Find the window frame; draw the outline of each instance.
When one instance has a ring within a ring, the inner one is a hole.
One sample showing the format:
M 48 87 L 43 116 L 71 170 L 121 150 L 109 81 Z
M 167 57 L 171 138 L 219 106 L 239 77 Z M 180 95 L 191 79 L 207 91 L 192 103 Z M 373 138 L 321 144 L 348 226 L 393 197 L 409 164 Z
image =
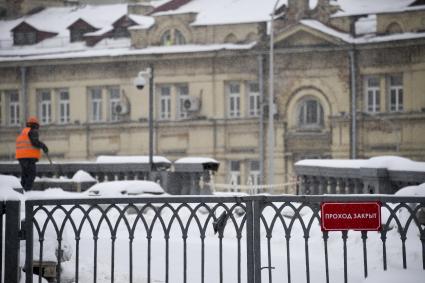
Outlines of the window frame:
M 229 179 L 231 184 L 234 185 L 241 185 L 241 161 L 237 160 L 229 160 Z M 236 170 L 233 169 L 235 164 L 239 168 Z M 231 183 L 235 181 L 237 182 L 235 183 Z
M 189 92 L 189 88 L 188 84 L 184 83 L 182 83 L 176 85 L 176 88 L 178 100 L 177 110 L 177 115 L 178 119 L 187 119 L 188 117 L 188 110 L 187 112 L 184 108 L 184 100 L 188 99 L 190 97 Z M 185 93 L 184 91 L 183 93 L 182 89 L 186 89 Z
M 232 118 L 232 119 L 241 117 L 241 83 L 239 82 L 232 81 L 227 83 L 226 87 L 228 107 L 227 106 L 228 112 L 228 118 Z M 233 92 L 232 88 L 234 87 L 232 86 L 238 87 L 238 92 Z
M 170 120 L 171 118 L 171 93 L 172 89 L 171 85 L 163 85 L 159 86 L 159 120 Z M 168 93 L 163 92 L 166 89 L 168 89 Z
M 260 94 L 259 83 L 255 81 L 247 83 L 248 99 L 248 116 L 251 117 L 257 117 L 260 115 L 261 105 L 260 98 Z M 252 91 L 252 86 L 255 84 L 258 89 L 256 92 Z
M 20 92 L 17 90 L 7 90 L 3 93 L 5 93 L 7 104 L 7 117 L 6 121 L 8 126 L 20 126 L 20 96 Z M 16 95 L 16 100 L 11 98 L 14 98 Z
M 63 125 L 71 123 L 70 122 L 70 94 L 68 89 L 64 88 L 63 89 L 59 89 L 57 90 L 58 100 L 58 117 L 59 115 L 58 123 Z M 64 94 L 68 95 L 66 99 L 63 98 L 62 95 L 66 95 Z
M 388 78 L 388 98 L 389 96 L 388 103 L 389 107 L 388 108 L 390 112 L 402 112 L 404 109 L 404 93 L 403 82 L 403 78 L 402 74 L 396 74 L 394 75 L 390 75 Z M 401 81 L 400 84 L 395 83 L 394 84 L 392 79 L 397 77 Z M 393 102 L 394 99 L 394 104 Z
M 121 103 L 121 97 L 120 90 L 119 86 L 109 86 L 108 88 L 107 86 L 108 99 L 109 115 L 108 120 L 111 122 L 116 122 L 120 121 L 120 115 L 118 115 L 115 111 L 116 104 L 117 105 Z
M 89 114 L 89 121 L 92 123 L 96 123 L 103 122 L 103 88 L 94 86 L 95 87 L 90 87 L 88 88 L 89 104 L 90 109 Z M 94 99 L 94 95 L 98 96 L 99 95 L 101 97 L 95 97 Z
M 38 91 L 37 89 L 38 105 L 38 115 L 40 120 L 40 124 L 43 125 L 47 125 L 52 123 L 52 90 L 50 89 L 39 89 Z
M 323 129 L 325 125 L 324 118 L 324 110 L 322 105 L 319 99 L 313 96 L 307 95 L 301 99 L 298 103 L 297 112 L 297 117 L 298 128 L 304 130 L 318 130 Z M 310 115 L 312 115 L 311 111 L 315 111 L 315 118 L 313 122 L 308 122 L 311 118 Z M 310 101 L 315 103 L 315 109 L 312 110 L 310 109 L 311 105 L 309 105 Z
M 378 76 L 366 76 L 364 80 L 364 85 L 365 89 L 364 93 L 365 97 L 365 111 L 368 113 L 379 113 L 381 110 L 381 100 L 380 77 Z M 369 81 L 373 79 L 377 79 L 378 85 L 371 85 Z

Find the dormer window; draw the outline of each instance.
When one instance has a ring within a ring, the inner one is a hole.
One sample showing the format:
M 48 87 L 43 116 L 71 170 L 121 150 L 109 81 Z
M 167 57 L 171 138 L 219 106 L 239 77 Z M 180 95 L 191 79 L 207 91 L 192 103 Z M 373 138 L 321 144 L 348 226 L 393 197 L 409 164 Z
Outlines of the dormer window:
M 113 24 L 114 29 L 113 30 L 113 37 L 115 38 L 130 37 L 130 33 L 128 30 L 128 28 L 132 26 L 137 25 L 136 22 L 135 22 L 126 15 L 125 15 L 119 19 L 115 22 Z
M 98 30 L 98 29 L 89 24 L 85 21 L 81 19 L 79 19 L 67 28 L 70 30 L 70 41 L 73 42 L 83 41 L 85 40 L 84 35 L 87 33 L 94 32 Z
M 37 36 L 35 31 L 29 31 L 25 32 L 15 32 L 13 36 L 14 40 L 14 45 L 31 45 L 36 43 L 37 41 Z
M 169 29 L 164 32 L 161 37 L 161 45 L 165 46 L 178 45 L 182 45 L 186 44 L 186 40 L 182 32 L 177 29 Z

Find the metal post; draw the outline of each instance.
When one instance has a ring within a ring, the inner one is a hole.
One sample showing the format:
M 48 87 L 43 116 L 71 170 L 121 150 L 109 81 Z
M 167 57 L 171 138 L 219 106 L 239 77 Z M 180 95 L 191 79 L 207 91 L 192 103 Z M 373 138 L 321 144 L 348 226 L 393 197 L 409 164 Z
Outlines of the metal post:
M 5 268 L 4 278 L 4 282 L 11 283 L 19 283 L 19 278 L 20 270 L 19 265 L 20 261 L 19 257 L 20 253 L 20 239 L 19 235 L 20 219 L 20 201 L 6 201 L 6 219 L 5 242 L 5 255 L 6 255 L 4 264 Z
M 149 69 L 150 70 L 149 77 L 149 129 L 149 176 L 150 180 L 152 178 L 151 173 L 153 170 L 153 102 L 154 82 L 154 71 L 153 66 L 151 63 Z
M 25 120 L 26 122 L 29 116 L 29 99 L 27 89 L 27 67 L 22 66 L 20 67 L 21 77 L 21 89 L 23 112 L 23 120 L 25 124 Z
M 268 182 L 271 186 L 274 182 L 274 140 L 275 136 L 274 129 L 273 117 L 274 115 L 273 110 L 274 102 L 273 104 L 274 92 L 274 34 L 274 30 L 273 25 L 275 12 L 278 4 L 280 0 L 276 0 L 273 10 L 271 14 L 270 29 L 270 36 L 269 67 L 269 94 L 268 103 L 269 107 L 268 112 L 269 110 L 268 117 L 268 155 Z M 273 194 L 273 188 L 274 187 L 270 186 L 269 192 Z
M 351 114 L 352 119 L 351 124 L 351 159 L 356 159 L 357 157 L 357 111 L 356 102 L 357 98 L 356 89 L 356 85 L 355 64 L 355 57 L 354 50 L 350 50 L 349 53 L 350 62 L 351 84 L 351 109 L 352 107 Z
M 259 157 L 260 167 L 260 184 L 264 184 L 264 172 L 265 174 L 264 165 L 264 103 L 265 99 L 264 94 L 264 87 L 263 82 L 264 78 L 263 71 L 263 56 L 259 54 L 258 59 L 258 64 L 259 74 L 258 72 L 259 79 L 260 105 L 259 129 L 259 151 L 260 159 Z

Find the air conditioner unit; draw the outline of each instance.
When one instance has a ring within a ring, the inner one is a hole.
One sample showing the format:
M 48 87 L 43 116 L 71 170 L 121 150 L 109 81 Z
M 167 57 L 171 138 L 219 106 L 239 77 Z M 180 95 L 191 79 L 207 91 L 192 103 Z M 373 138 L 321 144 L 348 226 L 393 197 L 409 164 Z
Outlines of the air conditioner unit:
M 130 108 L 128 103 L 123 101 L 120 101 L 120 102 L 114 105 L 114 110 L 115 114 L 120 115 L 125 115 L 129 113 Z
M 190 96 L 189 97 L 183 100 L 183 108 L 187 111 L 194 112 L 199 110 L 200 108 L 200 100 L 198 97 Z

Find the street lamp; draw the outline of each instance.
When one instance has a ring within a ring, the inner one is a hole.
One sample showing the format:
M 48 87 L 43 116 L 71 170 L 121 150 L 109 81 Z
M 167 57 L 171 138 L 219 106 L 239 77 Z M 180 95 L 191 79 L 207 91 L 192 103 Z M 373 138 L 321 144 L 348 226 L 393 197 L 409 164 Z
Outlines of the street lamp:
M 146 83 L 145 77 L 149 79 L 149 111 L 148 115 L 149 137 L 149 180 L 151 177 L 151 173 L 153 170 L 153 97 L 154 75 L 154 70 L 152 65 L 144 70 L 140 71 L 137 76 L 134 80 L 134 84 L 137 88 L 141 90 L 145 87 Z
M 271 14 L 270 27 L 270 40 L 269 63 L 269 82 L 268 115 L 268 171 L 269 169 L 268 178 L 268 182 L 270 185 L 274 183 L 274 162 L 273 158 L 274 148 L 274 140 L 275 136 L 274 129 L 274 123 L 273 119 L 274 113 L 274 105 L 273 101 L 274 93 L 274 30 L 273 26 L 274 18 L 277 7 L 280 0 L 277 0 L 274 6 Z M 270 193 L 273 193 L 273 189 L 274 188 L 270 187 Z

